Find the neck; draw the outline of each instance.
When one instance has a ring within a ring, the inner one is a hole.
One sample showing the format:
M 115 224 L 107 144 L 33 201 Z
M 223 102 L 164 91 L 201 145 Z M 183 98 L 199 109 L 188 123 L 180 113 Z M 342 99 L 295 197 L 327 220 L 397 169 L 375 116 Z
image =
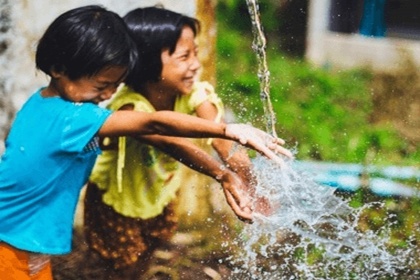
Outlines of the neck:
M 44 97 L 51 97 L 60 96 L 60 95 L 56 87 L 55 80 L 56 79 L 52 78 L 48 86 L 42 90 L 41 95 Z
M 176 94 L 172 93 L 174 92 L 167 89 L 164 89 L 157 84 L 159 83 L 148 83 L 142 88 L 141 92 L 148 100 L 153 106 L 157 111 L 164 110 L 171 110 L 171 112 L 174 108 L 176 98 Z

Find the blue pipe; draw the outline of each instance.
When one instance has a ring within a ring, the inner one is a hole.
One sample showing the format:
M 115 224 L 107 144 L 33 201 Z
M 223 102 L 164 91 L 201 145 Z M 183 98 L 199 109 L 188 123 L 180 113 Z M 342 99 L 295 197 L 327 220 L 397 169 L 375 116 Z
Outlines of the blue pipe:
M 370 190 L 376 194 L 383 196 L 393 196 L 416 197 L 420 197 L 420 191 L 401 183 L 394 182 L 393 179 L 415 179 L 420 180 L 420 170 L 415 167 L 406 167 L 390 166 L 381 168 L 376 166 L 364 166 L 360 164 L 333 163 L 329 162 L 301 161 L 294 161 L 293 166 L 297 169 L 313 176 L 314 181 L 320 184 L 334 187 L 340 190 L 353 192 L 358 190 L 362 186 L 361 177 L 363 173 L 371 174 L 376 173 L 386 178 L 380 178 L 370 177 L 368 182 Z

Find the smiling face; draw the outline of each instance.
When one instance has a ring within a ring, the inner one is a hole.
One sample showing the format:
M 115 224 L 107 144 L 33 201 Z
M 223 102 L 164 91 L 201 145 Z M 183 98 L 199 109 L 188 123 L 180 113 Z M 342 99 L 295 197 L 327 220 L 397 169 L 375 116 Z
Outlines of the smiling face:
M 75 102 L 89 102 L 97 104 L 111 98 L 111 97 L 125 77 L 126 73 L 126 67 L 113 66 L 102 70 L 92 77 L 84 77 L 74 80 L 69 79 L 66 74 L 54 72 L 52 74 L 52 79 L 50 84 L 42 93 L 44 97 L 55 96 L 59 96 L 65 99 Z
M 161 55 L 162 63 L 162 69 L 160 85 L 165 88 L 170 92 L 177 94 L 186 94 L 191 92 L 193 84 L 197 76 L 197 72 L 201 66 L 197 56 L 197 46 L 195 43 L 193 30 L 189 27 L 185 26 L 182 30 L 181 35 L 176 45 L 175 51 L 170 55 L 169 50 L 164 50 Z

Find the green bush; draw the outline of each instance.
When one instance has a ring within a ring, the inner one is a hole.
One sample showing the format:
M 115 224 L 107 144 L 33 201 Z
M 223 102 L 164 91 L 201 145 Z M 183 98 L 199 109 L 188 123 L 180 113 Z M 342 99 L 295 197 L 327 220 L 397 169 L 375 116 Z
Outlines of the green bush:
M 420 162 L 419 147 L 406 152 L 407 140 L 399 134 L 391 125 L 382 123 L 372 123 L 373 103 L 371 84 L 374 75 L 366 69 L 356 69 L 341 71 L 325 68 L 316 68 L 301 59 L 290 58 L 273 46 L 275 42 L 268 44 L 267 55 L 270 73 L 270 95 L 276 119 L 276 130 L 279 136 L 286 139 L 290 148 L 297 147 L 298 159 L 310 159 L 339 162 L 351 162 L 381 164 L 404 164 L 411 165 Z M 265 128 L 266 124 L 257 75 L 258 67 L 256 56 L 252 49 L 252 34 L 236 28 L 231 28 L 237 22 L 224 20 L 231 15 L 224 13 L 218 10 L 217 73 L 217 89 L 227 106 L 232 108 L 238 120 L 251 123 L 259 128 Z

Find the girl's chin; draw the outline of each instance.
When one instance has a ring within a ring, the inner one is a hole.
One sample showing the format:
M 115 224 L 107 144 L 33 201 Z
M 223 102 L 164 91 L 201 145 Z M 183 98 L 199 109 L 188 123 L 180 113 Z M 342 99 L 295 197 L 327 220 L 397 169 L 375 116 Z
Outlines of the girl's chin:
M 180 88 L 180 92 L 184 95 L 188 94 L 192 91 L 193 87 L 193 83 L 190 84 L 192 85 L 188 85 L 184 86 L 181 90 Z

